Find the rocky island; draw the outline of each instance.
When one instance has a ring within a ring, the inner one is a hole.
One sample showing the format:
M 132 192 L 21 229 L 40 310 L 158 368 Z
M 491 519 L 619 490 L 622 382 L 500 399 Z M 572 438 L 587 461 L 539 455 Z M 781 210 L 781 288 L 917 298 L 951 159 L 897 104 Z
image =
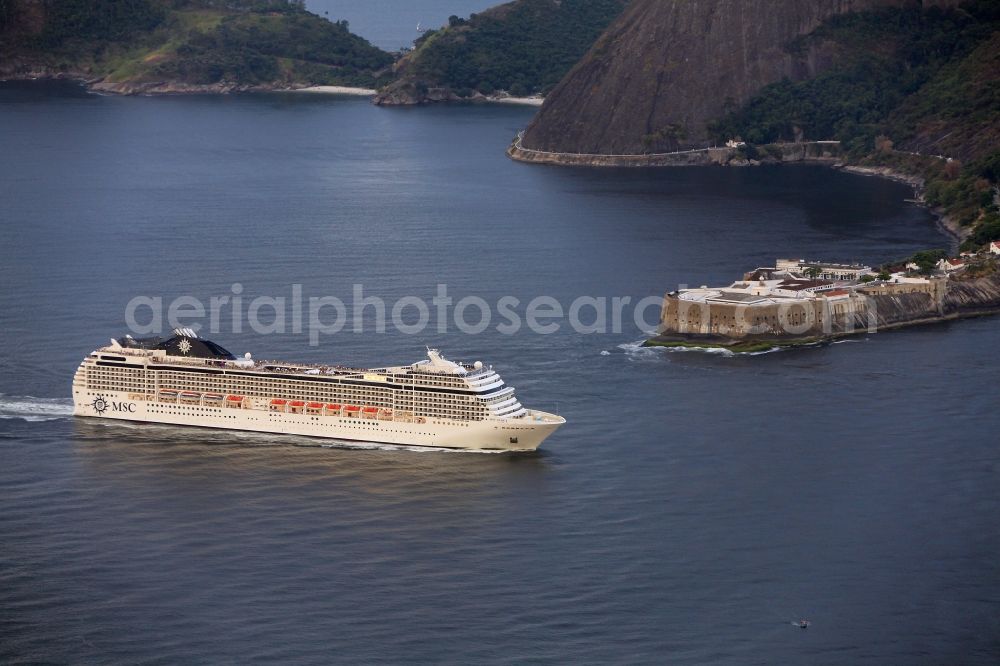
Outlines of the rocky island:
M 742 279 L 727 286 L 684 289 L 670 292 L 665 296 L 657 335 L 646 342 L 646 346 L 717 348 L 738 352 L 755 352 L 774 348 L 812 344 L 849 336 L 1000 312 L 1000 242 L 993 242 L 985 251 L 950 258 L 937 251 L 919 253 L 906 263 L 874 270 L 870 266 L 778 259 L 773 267 L 757 268 L 745 274 Z

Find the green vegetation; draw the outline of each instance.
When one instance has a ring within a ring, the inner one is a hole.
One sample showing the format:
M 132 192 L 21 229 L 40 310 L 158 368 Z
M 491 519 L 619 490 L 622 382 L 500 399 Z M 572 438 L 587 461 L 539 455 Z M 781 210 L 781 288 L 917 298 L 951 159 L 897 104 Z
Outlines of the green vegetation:
M 934 272 L 938 263 L 949 255 L 947 252 L 941 249 L 934 249 L 917 252 L 911 257 L 910 261 L 917 265 L 919 272 L 924 275 L 929 275 Z
M 1000 267 L 996 259 L 992 258 L 976 259 L 970 263 L 965 270 L 958 274 L 957 279 L 962 280 L 973 280 L 994 275 Z
M 134 0 L 130 2 L 111 0 L 64 0 L 59 2 L 47 0 L 43 3 L 45 20 L 44 29 L 32 40 L 35 45 L 44 48 L 62 47 L 80 41 L 109 43 L 129 40 L 144 32 L 152 30 L 166 18 L 167 12 L 163 4 L 147 0 Z
M 626 4 L 626 0 L 516 0 L 465 20 L 452 16 L 447 27 L 424 34 L 401 64 L 405 77 L 425 86 L 450 88 L 461 96 L 470 96 L 474 90 L 487 94 L 501 89 L 516 95 L 548 92 L 586 52 Z
M 973 53 L 1000 28 L 1000 4 L 983 0 L 964 5 L 962 11 L 922 10 L 918 7 L 845 14 L 831 18 L 811 34 L 792 43 L 787 49 L 798 54 L 823 46 L 834 49 L 839 64 L 813 78 L 796 82 L 787 79 L 764 88 L 758 95 L 711 127 L 717 139 L 740 135 L 750 143 L 759 144 L 804 137 L 808 139 L 839 139 L 858 157 L 875 149 L 875 137 L 888 134 L 896 143 L 916 138 L 927 115 L 967 119 L 970 101 L 975 101 L 975 107 L 996 110 L 1000 94 L 991 85 L 980 86 L 988 93 L 983 100 L 960 92 L 976 86 L 967 77 L 990 67 L 984 53 Z
M 1000 237 L 1000 216 L 994 203 L 1000 174 L 1000 3 L 989 0 L 975 0 L 953 10 L 909 8 L 845 14 L 830 19 L 812 33 L 786 46 L 791 53 L 803 56 L 815 52 L 835 53 L 838 64 L 811 79 L 795 82 L 787 79 L 766 87 L 743 107 L 732 110 L 709 128 L 717 142 L 739 136 L 753 145 L 780 141 L 840 139 L 852 162 L 870 166 L 883 166 L 922 177 L 926 185 L 925 200 L 970 231 L 963 249 L 975 248 Z
M 282 85 L 303 84 L 378 85 L 380 72 L 392 64 L 393 57 L 351 33 L 346 22 L 331 22 L 305 11 L 303 1 L 291 0 L 44 0 L 42 11 L 26 0 L 0 0 L 0 16 L 4 21 L 8 54 L 35 67 L 104 77 L 108 83 L 139 84 L 165 81 L 186 84 Z
M 917 175 L 925 181 L 924 199 L 928 205 L 940 210 L 962 227 L 968 230 L 968 237 L 961 245 L 962 250 L 975 250 L 981 248 L 990 241 L 1000 239 L 1000 215 L 996 202 L 998 184 L 1000 180 L 1000 150 L 995 150 L 966 164 L 954 159 L 949 161 L 936 157 L 915 155 L 893 151 L 879 151 L 855 160 L 860 165 L 886 167 L 899 172 Z
M 332 23 L 303 11 L 289 11 L 282 13 L 245 13 L 225 16 L 210 30 L 191 30 L 173 50 L 172 56 L 149 66 L 147 77 L 166 78 L 199 83 L 212 83 L 222 80 L 236 80 L 247 83 L 264 83 L 277 80 L 295 79 L 321 84 L 372 85 L 376 82 L 372 73 L 391 65 L 392 57 L 350 33 L 346 22 Z

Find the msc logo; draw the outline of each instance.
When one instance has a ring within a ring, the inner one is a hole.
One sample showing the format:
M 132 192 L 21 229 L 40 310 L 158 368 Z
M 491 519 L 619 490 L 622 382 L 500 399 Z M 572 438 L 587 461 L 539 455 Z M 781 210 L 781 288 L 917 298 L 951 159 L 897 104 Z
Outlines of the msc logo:
M 103 395 L 99 395 L 92 401 L 92 407 L 98 415 L 102 415 L 107 411 L 126 413 L 135 413 L 136 409 L 135 403 L 108 401 Z

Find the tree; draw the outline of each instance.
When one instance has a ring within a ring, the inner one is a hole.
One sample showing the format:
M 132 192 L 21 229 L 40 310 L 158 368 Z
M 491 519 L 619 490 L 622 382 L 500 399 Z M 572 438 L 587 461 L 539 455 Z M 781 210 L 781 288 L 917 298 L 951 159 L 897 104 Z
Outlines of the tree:
M 947 256 L 947 251 L 940 249 L 934 249 L 932 250 L 927 250 L 915 253 L 911 259 L 917 266 L 920 273 L 924 275 L 929 275 L 936 269 L 938 262 Z

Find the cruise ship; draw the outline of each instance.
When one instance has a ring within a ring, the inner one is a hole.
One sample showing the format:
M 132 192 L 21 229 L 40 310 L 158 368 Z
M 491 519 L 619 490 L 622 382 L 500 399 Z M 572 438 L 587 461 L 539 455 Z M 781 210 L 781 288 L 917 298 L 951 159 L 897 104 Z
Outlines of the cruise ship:
M 533 451 L 566 421 L 554 414 L 524 408 L 493 368 L 480 362 L 465 365 L 448 360 L 437 350 L 427 349 L 427 358 L 409 365 L 369 369 L 256 360 L 249 353 L 239 358 L 189 329 L 175 329 L 171 337 L 134 338 L 126 335 L 93 352 L 79 365 L 72 385 L 75 416 L 206 427 L 408 446 L 497 451 Z

